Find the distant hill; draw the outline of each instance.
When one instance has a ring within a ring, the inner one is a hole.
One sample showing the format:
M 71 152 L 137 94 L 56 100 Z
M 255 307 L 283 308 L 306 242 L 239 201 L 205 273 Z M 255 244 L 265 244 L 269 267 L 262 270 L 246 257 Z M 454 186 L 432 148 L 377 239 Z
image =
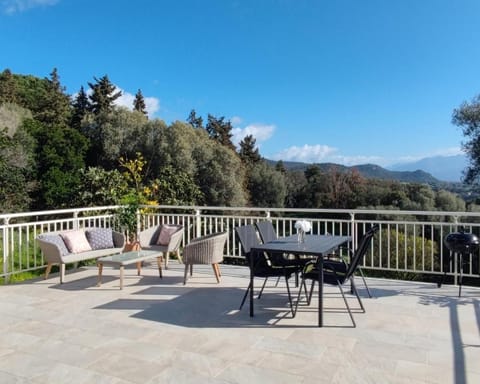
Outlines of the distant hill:
M 468 163 L 467 157 L 464 155 L 456 155 L 454 156 L 438 156 L 425 158 L 415 162 L 403 163 L 393 165 L 387 168 L 393 171 L 409 171 L 422 170 L 429 173 L 436 178 L 443 181 L 454 182 L 460 182 L 461 180 L 463 170 L 467 167 Z
M 287 170 L 294 170 L 303 171 L 312 165 L 318 166 L 321 170 L 326 171 L 334 167 L 342 171 L 357 170 L 363 177 L 372 179 L 373 178 L 387 180 L 394 180 L 404 182 L 425 183 L 431 185 L 436 185 L 440 183 L 440 181 L 428 173 L 421 170 L 407 171 L 397 171 L 389 170 L 373 164 L 367 164 L 351 166 L 347 166 L 331 163 L 321 163 L 313 164 L 298 162 L 294 162 L 284 161 L 283 164 Z M 267 160 L 271 165 L 275 165 L 277 161 Z

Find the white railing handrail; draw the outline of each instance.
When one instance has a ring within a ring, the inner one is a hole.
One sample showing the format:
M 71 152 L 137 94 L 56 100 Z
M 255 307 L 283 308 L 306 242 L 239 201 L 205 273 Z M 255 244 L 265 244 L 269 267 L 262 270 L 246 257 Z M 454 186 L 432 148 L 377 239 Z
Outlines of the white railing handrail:
M 186 229 L 183 244 L 188 243 L 192 238 L 220 230 L 227 230 L 231 233 L 226 246 L 226 257 L 242 257 L 234 230 L 235 226 L 262 220 L 270 220 L 276 225 L 279 236 L 294 233 L 294 221 L 305 217 L 314 223 L 316 233 L 347 234 L 352 237 L 354 246 L 358 236 L 373 223 L 381 224 L 381 230 L 376 241 L 376 250 L 371 252 L 366 259 L 364 267 L 373 270 L 388 270 L 418 273 L 439 273 L 444 271 L 443 262 L 452 260 L 443 244 L 443 237 L 461 225 L 467 226 L 480 236 L 480 212 L 418 211 L 409 211 L 381 209 L 348 209 L 243 207 L 142 205 L 138 214 L 138 223 L 144 227 L 166 222 L 175 222 L 183 224 Z M 3 268 L 0 275 L 6 277 L 15 273 L 44 267 L 41 255 L 33 240 L 38 234 L 53 228 L 68 229 L 95 225 L 119 226 L 114 214 L 122 205 L 91 207 L 0 214 L 0 252 L 3 256 Z M 473 277 L 478 275 L 476 268 L 477 261 L 471 258 L 468 275 Z M 449 273 L 456 277 L 457 269 L 450 267 Z M 13 254 L 20 255 L 20 263 L 14 261 Z

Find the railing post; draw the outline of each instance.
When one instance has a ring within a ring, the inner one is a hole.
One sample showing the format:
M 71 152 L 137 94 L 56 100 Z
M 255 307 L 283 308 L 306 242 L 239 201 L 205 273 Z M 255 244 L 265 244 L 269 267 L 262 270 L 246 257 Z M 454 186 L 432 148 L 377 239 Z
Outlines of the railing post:
M 9 234 L 9 227 L 8 229 L 9 221 L 9 217 L 5 217 L 4 219 L 3 238 L 2 236 L 3 242 L 3 272 L 2 270 L 4 277 L 5 275 L 5 282 L 8 283 L 9 281 L 8 266 L 9 244 L 8 240 Z
M 458 285 L 458 257 L 457 252 L 452 252 L 450 250 L 451 255 L 453 253 L 453 267 L 454 281 L 454 285 Z M 454 216 L 453 219 L 454 219 L 455 231 L 458 231 L 458 216 Z
M 355 220 L 355 213 L 353 212 L 350 213 L 351 223 L 351 229 L 352 245 L 352 249 L 356 249 L 357 243 L 356 237 L 355 236 L 356 230 L 355 225 L 356 227 Z
M 201 236 L 201 211 L 202 210 L 199 209 L 195 210 L 195 231 L 194 237 L 198 237 Z
M 73 219 L 74 217 L 73 225 L 73 229 L 77 230 L 78 229 L 79 229 L 78 212 L 78 210 L 75 210 L 73 213 Z
M 137 209 L 136 214 L 136 226 L 135 241 L 139 241 L 140 237 L 139 236 L 141 228 L 141 220 L 140 209 Z

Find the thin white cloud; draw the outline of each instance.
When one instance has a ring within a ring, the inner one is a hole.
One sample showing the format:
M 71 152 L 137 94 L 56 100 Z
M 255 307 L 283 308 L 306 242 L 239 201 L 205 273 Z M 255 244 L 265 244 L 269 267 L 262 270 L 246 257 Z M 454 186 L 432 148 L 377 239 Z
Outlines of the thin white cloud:
M 272 137 L 275 130 L 275 125 L 257 124 L 251 124 L 244 127 L 245 128 L 236 127 L 232 129 L 232 142 L 237 145 L 248 135 L 252 135 L 256 140 L 257 145 L 258 145 Z M 237 116 L 237 121 L 242 121 Z M 231 122 L 234 120 L 232 118 Z
M 121 91 L 121 96 L 114 101 L 115 105 L 125 107 L 131 110 L 133 109 L 133 104 L 136 96 L 116 86 L 117 90 Z M 158 98 L 152 97 L 144 97 L 145 103 L 147 113 L 150 118 L 154 116 L 156 112 L 160 109 L 160 103 Z
M 1 9 L 4 14 L 8 14 L 10 15 L 27 11 L 33 8 L 39 7 L 52 6 L 58 3 L 60 0 L 1 0 L 0 5 Z
M 424 158 L 438 156 L 450 156 L 463 154 L 461 148 L 456 147 L 443 149 L 417 156 L 406 156 L 391 158 L 386 158 L 381 156 L 361 155 L 344 155 L 340 153 L 339 149 L 325 145 L 306 145 L 302 146 L 292 146 L 277 153 L 272 156 L 272 160 L 295 161 L 309 163 L 332 163 L 350 166 L 365 164 L 375 164 L 384 167 L 396 164 L 413 162 L 418 161 Z
M 303 146 L 293 146 L 281 151 L 273 156 L 274 160 L 295 161 L 310 163 L 327 162 L 333 157 L 337 151 L 337 149 L 326 145 L 310 145 L 306 144 Z

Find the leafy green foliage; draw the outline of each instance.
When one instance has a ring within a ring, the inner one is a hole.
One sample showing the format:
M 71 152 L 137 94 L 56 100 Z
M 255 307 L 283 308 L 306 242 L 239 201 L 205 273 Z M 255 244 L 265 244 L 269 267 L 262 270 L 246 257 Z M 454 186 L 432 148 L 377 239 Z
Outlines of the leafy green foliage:
M 86 169 L 82 169 L 79 171 L 80 181 L 74 201 L 75 206 L 79 207 L 100 206 L 104 206 L 120 204 L 121 197 L 126 193 L 128 184 L 124 177 L 117 169 L 108 171 L 100 167 L 89 167 Z
M 470 163 L 465 174 L 465 182 L 470 183 L 479 184 L 480 178 L 480 95 L 478 95 L 472 99 L 470 103 L 463 102 L 461 106 L 453 111 L 452 123 L 462 128 L 463 135 L 466 137 L 466 141 L 461 145 L 470 159 Z
M 284 205 L 287 191 L 286 190 L 285 179 L 284 175 L 262 161 L 253 165 L 249 175 L 248 186 L 250 194 L 250 200 L 253 206 L 262 207 L 283 207 Z

